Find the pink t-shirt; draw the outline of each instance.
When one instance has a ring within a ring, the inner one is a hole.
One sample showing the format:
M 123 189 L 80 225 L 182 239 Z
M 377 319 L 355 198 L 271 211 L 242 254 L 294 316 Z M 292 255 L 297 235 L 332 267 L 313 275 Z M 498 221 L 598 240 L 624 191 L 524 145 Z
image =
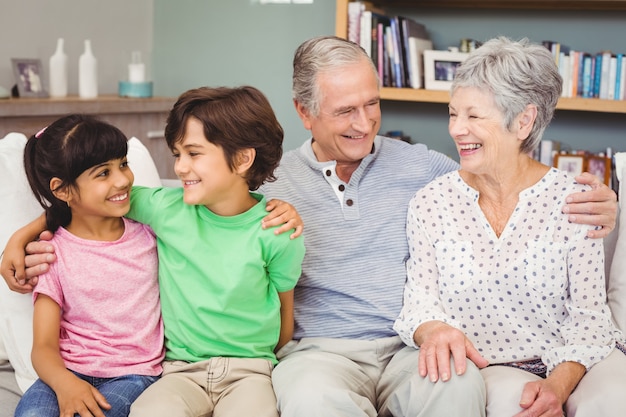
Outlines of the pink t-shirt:
M 135 374 L 156 376 L 162 372 L 161 363 L 164 357 L 163 343 L 164 339 L 159 297 L 157 251 L 153 231 L 147 226 L 124 218 L 125 231 L 122 237 L 116 241 L 93 241 L 76 237 L 63 228 L 58 229 L 51 242 L 55 248 L 57 259 L 48 273 L 41 275 L 33 296 L 35 300 L 38 294 L 48 295 L 61 306 L 60 352 L 67 368 L 85 375 L 108 378 L 122 375 Z

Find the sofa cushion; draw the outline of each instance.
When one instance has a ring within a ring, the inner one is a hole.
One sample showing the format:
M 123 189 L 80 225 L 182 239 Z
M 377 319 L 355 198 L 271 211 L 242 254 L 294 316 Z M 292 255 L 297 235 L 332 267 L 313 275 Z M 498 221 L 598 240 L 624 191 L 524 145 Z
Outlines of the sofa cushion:
M 19 133 L 11 133 L 0 140 L 0 193 L 3 197 L 3 203 L 0 207 L 0 248 L 3 248 L 13 232 L 39 215 L 43 211 L 31 191 L 26 179 L 23 166 L 23 153 L 26 137 Z M 20 388 L 23 392 L 34 382 L 37 376 L 31 364 L 30 355 L 32 340 L 32 295 L 11 292 L 4 283 L 0 281 L 0 340 L 4 347 L 5 355 L 15 370 L 15 375 Z M 147 149 L 138 139 L 133 137 L 129 141 L 128 159 L 135 176 L 135 185 L 160 186 L 161 184 L 156 167 Z
M 8 364 L 0 365 L 0 417 L 13 417 L 15 409 L 21 397 L 21 390 L 17 385 L 13 368 Z
M 131 137 L 128 141 L 128 152 L 127 156 L 129 165 L 133 172 L 135 177 L 134 184 L 149 187 L 158 187 L 162 186 L 162 182 L 160 178 L 155 164 L 148 150 L 142 142 L 135 137 Z
M 622 331 L 626 331 L 626 152 L 620 152 L 615 154 L 615 163 L 617 178 L 619 182 L 619 189 L 618 193 L 619 207 L 618 219 L 615 231 L 612 233 L 615 240 L 613 254 L 611 257 L 607 256 L 607 263 L 611 258 L 609 278 L 607 281 L 607 293 L 608 301 L 615 323 Z
M 4 196 L 4 201 L 0 208 L 0 247 L 4 247 L 10 236 L 16 229 L 30 221 L 40 214 L 42 210 L 32 193 L 26 179 L 23 166 L 23 150 L 27 139 L 23 134 L 15 133 L 10 133 L 0 141 L 0 194 Z M 30 357 L 30 347 L 32 343 L 32 297 L 28 294 L 21 294 L 10 291 L 5 284 L 0 283 L 0 334 L 9 360 L 15 370 L 15 375 L 21 389 L 25 390 L 36 378 L 36 374 L 31 364 Z

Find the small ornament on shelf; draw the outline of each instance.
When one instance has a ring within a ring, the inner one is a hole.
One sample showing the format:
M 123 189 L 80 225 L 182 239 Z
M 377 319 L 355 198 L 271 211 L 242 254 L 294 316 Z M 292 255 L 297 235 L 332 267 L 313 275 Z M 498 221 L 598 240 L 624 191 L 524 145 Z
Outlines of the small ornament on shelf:
M 141 59 L 141 51 L 134 51 L 131 58 L 131 62 L 128 67 L 128 81 L 120 81 L 118 88 L 120 97 L 126 97 L 145 98 L 152 97 L 152 82 L 146 81 L 145 66 Z

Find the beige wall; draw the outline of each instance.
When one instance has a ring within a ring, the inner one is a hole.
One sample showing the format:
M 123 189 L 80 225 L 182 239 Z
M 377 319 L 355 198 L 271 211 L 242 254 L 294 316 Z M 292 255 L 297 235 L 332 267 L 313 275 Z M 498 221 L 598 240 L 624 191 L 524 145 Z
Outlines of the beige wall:
M 99 94 L 117 94 L 117 83 L 128 76 L 127 66 L 130 61 L 132 50 L 141 50 L 145 64 L 151 63 L 154 15 L 152 0 L 0 0 L 0 86 L 9 89 L 15 84 L 11 64 L 11 58 L 41 58 L 44 70 L 44 81 L 47 89 L 49 59 L 56 49 L 57 38 L 61 37 L 65 38 L 65 51 L 68 56 L 68 87 L 70 95 L 76 95 L 78 91 L 78 59 L 83 50 L 85 39 L 91 39 L 93 52 L 98 60 Z M 151 65 L 147 65 L 149 73 Z

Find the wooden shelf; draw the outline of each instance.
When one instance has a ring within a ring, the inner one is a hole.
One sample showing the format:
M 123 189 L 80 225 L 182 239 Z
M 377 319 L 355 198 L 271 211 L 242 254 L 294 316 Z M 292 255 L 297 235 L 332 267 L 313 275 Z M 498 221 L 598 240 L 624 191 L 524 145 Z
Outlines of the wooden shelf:
M 618 113 L 626 113 L 626 100 L 603 100 L 592 98 L 580 98 L 561 98 L 557 105 L 557 109 L 564 110 L 571 110 L 593 112 Z M 449 93 L 446 91 L 439 91 L 419 89 L 401 88 L 392 88 L 386 87 L 381 89 L 381 99 L 388 100 L 416 102 L 439 103 L 447 104 L 449 101 Z
M 62 98 L 13 98 L 0 100 L 0 138 L 11 132 L 19 132 L 28 136 L 33 134 L 53 121 L 63 116 L 74 113 L 92 114 L 116 126 L 128 137 L 136 136 L 148 148 L 160 174 L 161 178 L 175 178 L 171 153 L 163 137 L 163 132 L 168 114 L 177 98 L 168 97 L 131 98 L 112 95 L 103 95 L 93 99 L 82 99 L 76 96 L 70 96 Z
M 442 91 L 419 89 L 402 88 L 382 87 L 380 93 L 381 99 L 388 100 L 420 102 L 441 103 L 448 103 L 450 97 L 448 91 Z
M 21 116 L 60 116 L 72 113 L 101 114 L 101 113 L 112 114 L 144 113 L 151 112 L 169 112 L 176 99 L 167 97 L 133 98 L 121 97 L 114 95 L 103 95 L 93 99 L 83 99 L 76 96 L 71 96 L 60 98 L 13 98 L 0 100 L 0 117 Z
M 375 0 L 371 2 L 380 7 L 412 7 L 417 8 L 421 7 L 440 8 L 470 8 L 474 9 L 478 8 L 487 9 L 518 9 L 543 10 L 626 10 L 626 0 L 522 0 L 477 0 L 473 1 L 465 0 Z
M 545 0 L 541 1 L 495 0 L 478 0 L 470 3 L 472 7 L 511 8 L 536 9 L 563 9 L 608 10 L 626 10 L 626 0 Z M 579 97 L 575 98 L 561 98 L 556 109 L 590 112 L 618 113 L 626 113 L 626 100 L 604 100 Z M 397 88 L 381 88 L 381 99 L 401 101 L 435 103 L 448 103 L 449 95 L 447 91 L 433 91 L 421 89 Z M 391 6 L 434 7 L 467 7 L 467 0 L 387 0 L 385 1 L 373 1 L 378 7 Z M 349 0 L 336 0 L 336 35 L 347 39 L 347 17 Z

